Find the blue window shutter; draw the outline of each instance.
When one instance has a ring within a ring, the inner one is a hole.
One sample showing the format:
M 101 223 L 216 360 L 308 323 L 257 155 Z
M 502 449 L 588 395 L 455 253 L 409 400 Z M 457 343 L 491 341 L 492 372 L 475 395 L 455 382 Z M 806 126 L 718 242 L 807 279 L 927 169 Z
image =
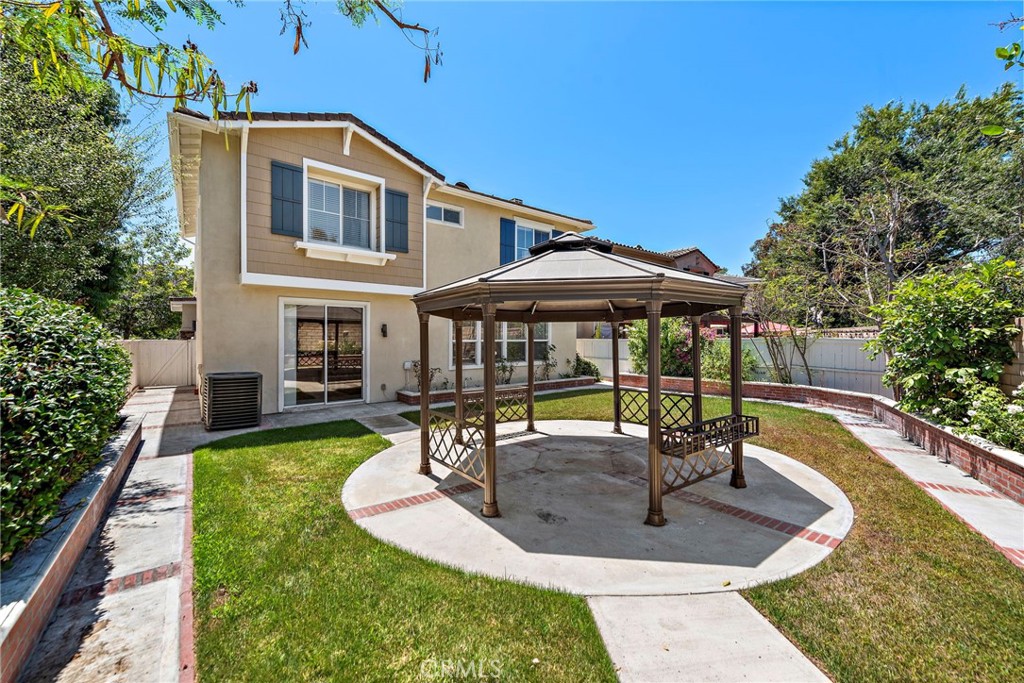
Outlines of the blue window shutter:
M 500 218 L 500 262 L 502 265 L 516 261 L 516 225 L 514 220 L 505 218 Z
M 271 229 L 272 233 L 302 238 L 303 234 L 303 220 L 302 191 L 303 173 L 302 168 L 273 160 L 271 164 L 271 200 L 272 204 Z
M 409 249 L 408 230 L 409 215 L 408 202 L 408 194 L 388 189 L 385 194 L 385 208 L 386 212 L 385 229 L 385 250 L 407 253 Z
M 554 239 L 564 234 L 564 231 L 556 230 L 552 230 L 551 237 L 551 239 Z

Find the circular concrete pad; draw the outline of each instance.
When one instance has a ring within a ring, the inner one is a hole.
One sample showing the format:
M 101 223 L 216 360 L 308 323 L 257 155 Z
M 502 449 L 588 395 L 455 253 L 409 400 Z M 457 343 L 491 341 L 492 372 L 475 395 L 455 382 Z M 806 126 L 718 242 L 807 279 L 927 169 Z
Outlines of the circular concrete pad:
M 588 595 L 637 595 L 682 594 L 735 590 L 797 574 L 823 560 L 848 532 L 853 522 L 853 509 L 841 490 L 818 472 L 782 454 L 747 444 L 745 448 L 746 489 L 731 489 L 728 472 L 664 497 L 665 527 L 644 526 L 648 500 L 646 477 L 646 426 L 624 425 L 625 435 L 614 435 L 606 422 L 548 421 L 538 423 L 538 433 L 522 433 L 523 423 L 499 425 L 497 497 L 502 517 L 489 519 L 481 517 L 482 490 L 433 461 L 433 476 L 418 475 L 419 441 L 416 437 L 381 452 L 359 467 L 347 480 L 341 497 L 350 515 L 372 535 L 421 556 L 468 571 Z

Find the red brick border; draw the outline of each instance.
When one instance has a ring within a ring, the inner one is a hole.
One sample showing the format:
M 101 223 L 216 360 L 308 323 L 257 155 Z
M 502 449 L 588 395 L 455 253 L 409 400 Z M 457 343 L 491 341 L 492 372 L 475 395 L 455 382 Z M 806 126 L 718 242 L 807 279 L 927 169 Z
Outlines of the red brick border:
M 132 430 L 126 437 L 122 450 L 116 455 L 109 473 L 86 505 L 85 509 L 72 528 L 67 531 L 56 556 L 27 599 L 23 611 L 15 618 L 0 647 L 0 658 L 3 664 L 0 680 L 4 683 L 13 683 L 16 679 L 39 639 L 60 599 L 78 561 L 120 487 L 141 442 L 141 419 L 132 426 L 124 426 Z
M 667 495 L 683 501 L 699 505 L 775 531 L 834 549 L 841 544 L 842 539 L 813 529 L 755 512 L 684 490 L 677 490 Z M 621 472 L 609 472 L 608 475 L 644 488 L 648 486 L 648 478 Z
M 743 393 L 745 398 L 799 403 L 840 409 L 873 417 L 931 454 L 941 458 L 1018 503 L 1024 504 L 1024 466 L 955 435 L 923 419 L 899 410 L 891 402 L 879 396 L 816 387 L 758 382 L 744 382 Z M 664 390 L 692 393 L 693 378 L 662 377 L 662 386 Z M 701 386 L 705 395 L 729 395 L 729 383 L 724 381 L 704 380 Z M 621 378 L 622 387 L 646 388 L 646 375 L 624 374 Z
M 179 598 L 179 683 L 194 683 L 197 677 L 195 662 L 193 592 L 194 572 L 192 543 L 193 521 L 193 452 L 184 455 L 187 459 L 186 466 L 185 501 L 183 528 L 182 568 Z
M 994 491 L 956 486 L 939 483 L 915 480 L 916 485 L 924 489 L 929 489 L 961 494 L 965 494 L 983 497 L 987 497 L 1006 500 L 1006 496 Z
M 64 607 L 146 585 L 179 575 L 181 571 L 181 562 L 172 562 L 168 564 L 140 571 L 127 575 L 113 578 L 67 591 L 61 597 L 59 604 Z
M 392 500 L 377 504 L 352 509 L 347 512 L 352 520 L 356 520 L 418 505 L 464 494 L 482 488 L 477 484 L 471 481 L 453 486 L 429 491 L 424 493 Z M 532 467 L 498 476 L 498 483 L 505 483 L 517 480 L 527 476 L 544 473 L 539 469 Z

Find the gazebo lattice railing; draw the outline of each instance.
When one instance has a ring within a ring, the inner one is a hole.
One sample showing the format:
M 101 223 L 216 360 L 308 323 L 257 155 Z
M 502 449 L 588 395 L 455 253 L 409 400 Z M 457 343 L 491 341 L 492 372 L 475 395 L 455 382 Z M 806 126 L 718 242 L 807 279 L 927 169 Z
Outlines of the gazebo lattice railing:
M 421 437 L 420 473 L 429 474 L 432 459 L 484 488 L 482 513 L 486 518 L 499 516 L 496 488 L 497 423 L 526 419 L 526 431 L 534 431 L 535 323 L 595 321 L 611 322 L 614 349 L 618 349 L 619 327 L 625 321 L 646 320 L 648 332 L 647 388 L 621 390 L 618 353 L 612 353 L 614 432 L 621 433 L 621 422 L 648 425 L 649 501 L 646 524 L 664 525 L 663 495 L 729 470 L 734 488 L 746 488 L 743 470 L 743 440 L 759 433 L 758 418 L 742 415 L 741 327 L 744 286 L 677 270 L 612 253 L 612 243 L 568 233 L 530 248 L 531 257 L 413 296 L 420 318 L 420 367 L 429 368 L 429 318 L 436 315 L 454 321 L 454 349 L 462 349 L 463 322 L 482 322 L 483 392 L 463 393 L 462 353 L 455 353 L 455 406 L 448 412 L 431 408 L 428 372 L 420 375 Z M 730 312 L 731 414 L 706 421 L 702 417 L 699 316 L 725 308 Z M 694 370 L 693 395 L 661 391 L 661 321 L 663 316 L 687 316 L 691 319 L 693 345 L 691 356 Z M 527 334 L 527 387 L 497 388 L 495 324 L 499 322 L 525 323 Z
M 691 424 L 693 420 L 693 399 L 691 395 L 673 392 L 661 392 L 661 427 L 678 427 Z M 618 404 L 622 422 L 645 425 L 648 423 L 648 396 L 646 390 L 627 389 L 619 392 Z

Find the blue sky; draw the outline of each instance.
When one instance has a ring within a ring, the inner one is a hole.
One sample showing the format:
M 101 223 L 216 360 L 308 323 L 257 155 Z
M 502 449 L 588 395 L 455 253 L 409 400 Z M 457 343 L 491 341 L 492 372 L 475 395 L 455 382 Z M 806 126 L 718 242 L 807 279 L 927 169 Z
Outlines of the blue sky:
M 780 197 L 798 192 L 808 165 L 851 126 L 860 107 L 898 99 L 934 102 L 953 95 L 963 83 L 971 94 L 988 94 L 1008 77 L 992 54 L 995 47 L 1018 38 L 1020 31 L 1001 33 L 989 24 L 1021 11 L 1020 2 L 926 3 L 801 3 L 413 2 L 406 4 L 406 18 L 439 28 L 445 63 L 427 85 L 422 82 L 422 57 L 389 23 L 354 29 L 331 2 L 308 3 L 310 48 L 292 57 L 290 36 L 279 36 L 278 2 L 251 2 L 242 10 L 220 3 L 226 24 L 209 33 L 177 17 L 165 33 L 175 44 L 187 35 L 213 58 L 219 71 L 232 85 L 255 79 L 260 88 L 254 110 L 352 111 L 455 181 L 463 180 L 476 190 L 523 198 L 527 203 L 594 220 L 600 236 L 659 250 L 697 244 L 715 261 L 737 273 L 773 216 Z

